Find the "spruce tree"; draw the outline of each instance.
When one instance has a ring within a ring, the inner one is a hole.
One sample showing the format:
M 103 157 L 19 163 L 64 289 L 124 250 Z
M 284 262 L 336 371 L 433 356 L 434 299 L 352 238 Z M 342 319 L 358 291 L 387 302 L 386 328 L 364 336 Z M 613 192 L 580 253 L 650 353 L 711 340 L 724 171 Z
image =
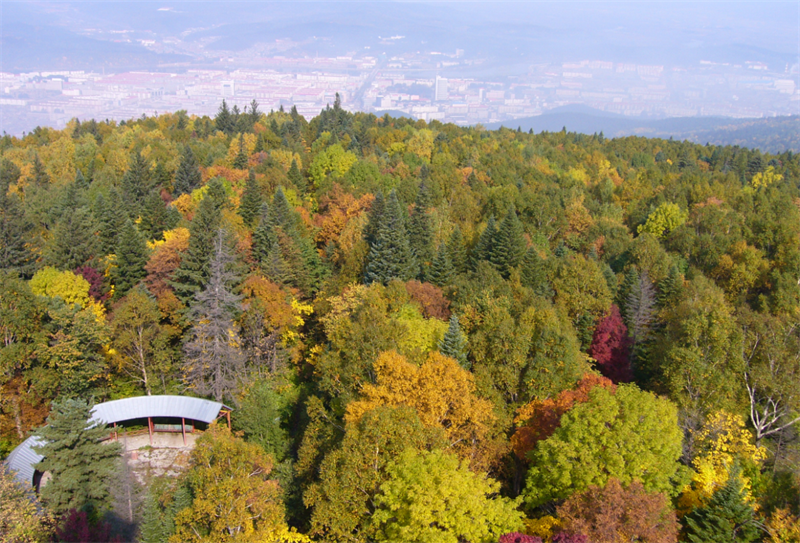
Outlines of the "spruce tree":
M 254 170 L 250 169 L 247 181 L 241 198 L 241 202 L 238 211 L 246 226 L 251 227 L 261 208 L 263 202 L 263 198 L 255 176 Z
M 40 495 L 49 508 L 57 514 L 62 514 L 71 509 L 81 510 L 87 508 L 97 510 L 103 508 L 109 499 L 108 482 L 115 470 L 121 450 L 118 443 L 101 443 L 109 436 L 105 425 L 90 421 L 90 407 L 85 401 L 77 399 L 66 399 L 53 402 L 46 426 L 39 429 L 35 434 L 43 443 L 33 449 L 44 457 L 35 467 L 41 472 L 50 471 L 52 479 L 42 487 Z
M 39 158 L 37 153 L 34 158 L 33 171 L 33 185 L 36 187 L 43 188 L 47 187 L 50 183 L 50 177 L 47 173 L 44 165 Z
M 145 496 L 143 505 L 142 520 L 139 526 L 139 532 L 138 541 L 142 543 L 161 543 L 168 540 L 172 533 L 172 529 L 169 525 L 167 516 L 160 506 L 158 498 L 149 490 Z
M 117 238 L 127 218 L 122 198 L 116 188 L 112 186 L 106 198 L 101 193 L 97 197 L 94 208 L 94 212 L 99 228 L 100 252 L 104 255 L 110 254 L 115 251 L 117 243 Z
M 738 466 L 734 466 L 728 480 L 725 485 L 714 493 L 706 505 L 695 509 L 685 517 L 685 532 L 688 540 L 692 543 L 750 543 L 758 540 L 761 534 L 755 516 L 755 512 L 752 506 L 744 499 L 742 483 Z
M 97 230 L 96 224 L 89 209 L 84 206 L 67 213 L 57 222 L 50 239 L 44 249 L 43 259 L 45 264 L 61 269 L 72 270 L 89 263 L 95 256 L 98 250 L 97 236 L 94 234 Z
M 455 273 L 447 248 L 444 243 L 440 244 L 427 276 L 428 281 L 436 286 L 443 287 L 450 283 Z
M 158 191 L 153 190 L 147 197 L 144 202 L 141 212 L 141 220 L 138 226 L 140 231 L 145 235 L 146 239 L 160 239 L 163 232 L 174 228 L 180 218 L 179 211 L 177 217 L 175 208 L 167 208 Z
M 219 227 L 221 219 L 221 212 L 214 199 L 209 193 L 201 201 L 189 228 L 190 235 L 188 247 L 182 258 L 179 266 L 175 271 L 170 283 L 174 290 L 177 297 L 187 306 L 193 302 L 195 294 L 206 284 L 210 274 L 209 264 L 214 246 L 214 237 Z
M 293 159 L 289 170 L 287 176 L 297 190 L 301 193 L 305 193 L 307 190 L 307 183 L 299 168 L 295 159 Z
M 231 250 L 227 245 L 225 232 L 220 229 L 214 233 L 212 255 L 209 264 L 209 279 L 204 288 L 195 295 L 195 302 L 188 314 L 189 321 L 194 323 L 185 346 L 184 379 L 187 386 L 197 394 L 213 396 L 217 402 L 232 398 L 245 376 L 244 357 L 239 347 L 240 343 L 234 318 L 238 309 L 240 297 L 233 294 L 238 278 L 233 270 L 234 258 Z
M 439 344 L 438 348 L 439 352 L 446 356 L 453 358 L 458 361 L 460 365 L 466 369 L 469 369 L 469 363 L 467 359 L 467 340 L 460 328 L 459 322 L 456 315 L 451 315 L 449 323 L 448 329 Z
M 196 159 L 188 143 L 184 148 L 181 157 L 181 161 L 175 176 L 172 195 L 176 198 L 183 194 L 190 193 L 194 190 L 199 187 L 202 181 L 202 176 Z
M 385 205 L 385 198 L 382 191 L 378 190 L 376 193 L 369 212 L 367 225 L 365 227 L 363 232 L 364 238 L 368 245 L 373 245 L 376 241 L 378 229 L 384 213 Z
M 18 195 L 8 193 L 9 185 L 17 182 L 21 174 L 20 170 L 10 161 L 3 159 L 0 163 L 0 268 L 28 275 L 32 273 L 36 256 L 31 249 L 31 241 L 34 225 L 25 215 L 22 203 Z
M 172 174 L 167 170 L 162 162 L 158 162 L 152 174 L 152 186 L 155 188 L 170 190 L 173 184 Z
M 114 288 L 114 299 L 120 299 L 146 276 L 145 266 L 148 260 L 148 250 L 144 236 L 140 233 L 132 221 L 127 220 L 120 234 L 116 252 L 116 266 L 113 271 Z
M 239 142 L 239 149 L 237 154 L 233 162 L 233 168 L 242 170 L 248 167 L 248 156 L 245 150 L 244 143 L 244 137 L 240 135 Z
M 128 169 L 124 175 L 121 184 L 123 198 L 129 211 L 129 215 L 132 219 L 136 219 L 140 212 L 145 197 L 149 192 L 151 188 L 151 173 L 149 163 L 139 152 L 135 152 L 131 157 Z
M 517 215 L 515 210 L 512 206 L 501 223 L 495 236 L 489 255 L 489 260 L 498 270 L 504 278 L 508 278 L 511 270 L 520 264 L 526 251 L 523 226 Z
M 670 268 L 668 275 L 658 283 L 658 289 L 657 302 L 660 307 L 666 307 L 675 302 L 679 298 L 683 288 L 683 278 L 677 266 L 673 264 Z
M 530 288 L 537 295 L 547 298 L 551 298 L 555 295 L 548 278 L 546 264 L 545 260 L 540 257 L 538 252 L 533 246 L 526 251 L 521 268 L 521 279 L 523 286 Z
M 474 269 L 481 260 L 489 260 L 497 232 L 496 222 L 493 214 L 488 220 L 486 227 L 479 237 L 478 241 L 472 252 L 472 265 Z
M 387 283 L 392 279 L 398 279 L 406 281 L 416 276 L 417 265 L 410 247 L 403 214 L 396 192 L 392 191 L 386 200 L 383 214 L 378 225 L 374 243 L 370 245 L 364 277 L 365 283 L 369 284 L 374 282 Z
M 430 200 L 429 191 L 424 181 L 420 185 L 415 203 L 413 213 L 409 219 L 408 233 L 410 246 L 416 262 L 420 268 L 418 274 L 418 278 L 425 278 L 430 268 L 433 258 L 432 246 L 433 234 L 430 218 L 428 214 L 428 209 L 430 206 Z
M 456 226 L 451 235 L 447 245 L 448 255 L 453 267 L 455 273 L 458 274 L 466 273 L 468 270 L 468 254 L 466 244 L 465 244 L 462 232 L 459 226 Z
M 214 122 L 216 130 L 223 132 L 227 135 L 231 135 L 234 131 L 236 122 L 224 98 L 215 117 Z
M 260 209 L 260 220 L 253 233 L 252 242 L 252 255 L 255 260 L 260 263 L 265 262 L 271 249 L 277 242 L 277 240 L 269 218 L 269 207 L 267 203 L 263 203 Z

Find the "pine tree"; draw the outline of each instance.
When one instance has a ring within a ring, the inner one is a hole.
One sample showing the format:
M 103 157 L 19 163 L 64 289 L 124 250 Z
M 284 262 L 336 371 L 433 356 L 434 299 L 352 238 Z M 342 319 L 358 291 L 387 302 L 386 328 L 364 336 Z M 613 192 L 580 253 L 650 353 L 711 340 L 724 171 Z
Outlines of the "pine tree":
M 148 259 L 148 250 L 145 239 L 132 222 L 128 219 L 120 234 L 116 252 L 116 266 L 113 271 L 114 287 L 114 298 L 119 299 L 140 282 L 147 274 L 145 269 Z
M 115 251 L 117 243 L 117 238 L 127 218 L 122 198 L 116 188 L 112 187 L 109 191 L 107 198 L 100 193 L 95 201 L 94 212 L 99 228 L 100 253 L 104 255 L 110 254 Z
M 546 262 L 539 255 L 538 251 L 534 247 L 530 247 L 526 252 L 522 262 L 521 273 L 522 284 L 527 287 L 533 290 L 536 295 L 547 298 L 551 298 L 555 295 L 547 275 Z
M 194 304 L 188 314 L 189 321 L 194 323 L 185 346 L 184 379 L 187 386 L 197 394 L 213 396 L 217 402 L 232 398 L 244 376 L 244 357 L 239 347 L 240 343 L 234 318 L 240 298 L 231 292 L 238 279 L 232 269 L 234 261 L 231 250 L 227 247 L 225 232 L 219 228 L 213 240 L 213 255 L 209 262 L 210 277 L 204 289 L 196 294 Z
M 50 177 L 47 173 L 44 165 L 39 158 L 37 153 L 34 158 L 33 171 L 33 185 L 36 187 L 43 188 L 47 187 L 50 183 Z
M 301 193 L 305 193 L 307 190 L 307 183 L 298 166 L 296 160 L 293 159 L 289 170 L 287 176 L 297 190 Z
M 215 234 L 219 228 L 221 217 L 221 212 L 214 199 L 209 193 L 201 201 L 189 228 L 190 235 L 188 248 L 181 261 L 180 265 L 175 271 L 170 283 L 174 290 L 177 297 L 186 305 L 190 304 L 194 299 L 195 294 L 200 291 L 207 281 L 210 275 L 209 263 L 213 252 Z
M 109 495 L 107 482 L 114 472 L 121 452 L 119 443 L 101 443 L 108 435 L 105 425 L 90 421 L 90 407 L 85 401 L 77 399 L 65 399 L 59 402 L 54 401 L 46 425 L 38 430 L 35 434 L 43 444 L 33 449 L 44 457 L 35 467 L 42 472 L 49 471 L 53 477 L 41 490 L 41 498 L 55 514 L 62 514 L 71 509 L 79 510 L 88 507 L 96 510 L 105 506 Z
M 385 198 L 382 191 L 378 190 L 376 193 L 369 212 L 368 218 L 368 222 L 363 231 L 364 239 L 370 247 L 375 243 L 379 226 L 383 216 L 385 208 Z
M 229 109 L 225 100 L 223 99 L 216 116 L 215 117 L 214 122 L 216 130 L 221 131 L 227 135 L 231 135 L 234 132 L 236 123 L 234 117 Z
M 151 174 L 150 167 L 147 161 L 139 152 L 135 152 L 131 157 L 128 169 L 124 175 L 121 184 L 123 198 L 129 211 L 129 215 L 132 219 L 136 219 L 140 212 L 145 197 L 149 192 L 151 188 Z
M 282 187 L 278 187 L 273 197 L 270 209 L 270 221 L 273 227 L 281 227 L 288 235 L 295 235 L 297 223 L 294 210 L 286 197 Z
M 158 162 L 152 174 L 152 186 L 156 188 L 168 190 L 172 188 L 173 184 L 172 174 L 167 170 L 162 162 Z
M 490 216 L 486 227 L 479 237 L 478 241 L 472 252 L 471 258 L 473 267 L 474 269 L 481 260 L 489 260 L 497 233 L 497 228 L 494 216 Z
M 147 491 L 143 505 L 142 520 L 139 526 L 139 535 L 138 540 L 142 543 L 161 543 L 168 540 L 169 536 L 173 533 L 165 513 L 160 506 L 158 499 L 151 491 Z
M 426 277 L 432 263 L 433 257 L 432 247 L 433 237 L 431 222 L 428 212 L 430 205 L 430 200 L 429 191 L 424 181 L 420 185 L 415 203 L 413 213 L 409 219 L 408 233 L 409 241 L 414 258 L 419 267 L 418 277 L 422 279 Z
M 176 209 L 167 207 L 161 197 L 159 192 L 153 190 L 147 197 L 144 202 L 141 212 L 141 220 L 138 226 L 140 231 L 145 235 L 146 239 L 160 239 L 162 234 L 165 230 L 169 230 L 175 227 L 180 219 L 180 214 L 175 215 Z
M 57 222 L 50 239 L 44 249 L 43 259 L 46 264 L 62 269 L 74 269 L 89 263 L 95 256 L 98 249 L 97 238 L 95 234 L 97 228 L 89 208 L 81 207 L 67 213 Z
M 17 182 L 21 174 L 20 170 L 10 161 L 3 158 L 0 162 L 0 268 L 28 275 L 33 272 L 35 257 L 34 253 L 31 249 L 31 241 L 34 225 L 25 215 L 22 203 L 18 195 L 8 193 L 9 185 Z
M 238 211 L 246 226 L 251 227 L 261 208 L 263 199 L 260 188 L 257 183 L 254 171 L 250 169 L 247 181 L 241 198 L 241 202 Z
M 509 275 L 511 270 L 520 264 L 524 256 L 526 251 L 523 226 L 517 215 L 515 210 L 512 206 L 501 223 L 493 241 L 489 255 L 489 260 L 506 279 Z
M 269 207 L 267 203 L 262 203 L 260 210 L 260 220 L 253 233 L 252 242 L 252 255 L 255 260 L 260 263 L 265 262 L 271 249 L 277 242 L 270 220 L 269 213 Z
M 439 344 L 438 347 L 439 352 L 446 356 L 453 358 L 458 361 L 460 365 L 466 369 L 469 369 L 469 363 L 467 359 L 467 355 L 468 351 L 466 338 L 460 328 L 459 322 L 456 315 L 451 315 L 449 323 L 448 329 Z
M 748 543 L 758 540 L 761 534 L 755 516 L 754 508 L 744 499 L 742 482 L 739 467 L 735 465 L 725 485 L 714 493 L 706 505 L 696 509 L 685 517 L 687 539 L 692 543 Z
M 259 134 L 256 139 L 256 143 L 254 149 L 254 154 L 262 153 L 266 150 L 265 147 L 263 134 Z
M 365 283 L 369 284 L 374 282 L 387 283 L 392 279 L 398 279 L 406 281 L 416 276 L 417 266 L 410 247 L 404 219 L 401 207 L 395 191 L 392 191 L 386 200 L 383 214 L 378 225 L 374 243 L 370 245 L 364 277 Z
M 175 176 L 172 196 L 176 198 L 183 194 L 190 193 L 194 190 L 199 187 L 202 181 L 202 176 L 196 159 L 188 143 L 184 147 L 178 169 Z
M 436 286 L 443 287 L 450 283 L 455 273 L 447 248 L 443 242 L 439 247 L 433 261 L 427 276 L 428 281 Z
M 239 142 L 239 149 L 232 166 L 236 169 L 243 169 L 247 168 L 248 164 L 248 157 L 244 145 L 244 137 L 240 135 Z
M 677 266 L 673 264 L 670 268 L 668 275 L 659 282 L 657 300 L 658 306 L 663 308 L 668 306 L 680 298 L 683 287 L 683 278 Z
M 462 232 L 459 226 L 456 226 L 451 235 L 448 241 L 447 246 L 448 255 L 453 267 L 455 273 L 458 274 L 466 273 L 468 270 L 468 253 Z

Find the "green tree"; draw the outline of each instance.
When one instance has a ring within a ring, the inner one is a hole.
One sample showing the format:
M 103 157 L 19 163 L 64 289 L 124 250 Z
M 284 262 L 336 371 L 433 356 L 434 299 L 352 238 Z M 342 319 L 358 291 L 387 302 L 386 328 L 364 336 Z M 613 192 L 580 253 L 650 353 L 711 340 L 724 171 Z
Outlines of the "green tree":
M 428 210 L 430 206 L 430 192 L 424 181 L 420 185 L 417 195 L 413 211 L 408 224 L 408 237 L 411 251 L 418 266 L 420 267 L 418 277 L 425 278 L 429 273 L 433 258 L 432 244 L 433 240 L 433 234 L 430 216 L 428 214 Z
M 149 193 L 152 188 L 151 179 L 151 172 L 149 163 L 139 152 L 135 152 L 131 157 L 128 169 L 124 175 L 121 184 L 122 196 L 126 204 L 130 219 L 136 219 L 138 216 L 145 197 Z
M 552 287 L 548 278 L 546 262 L 539 254 L 536 248 L 530 247 L 526 252 L 523 258 L 521 270 L 521 279 L 523 285 L 533 290 L 536 295 L 551 299 L 554 294 Z
M 97 228 L 90 211 L 85 206 L 76 209 L 72 209 L 61 218 L 56 224 L 51 237 L 45 245 L 43 252 L 43 258 L 44 264 L 64 269 L 73 270 L 91 262 L 98 252 L 97 235 L 96 237 Z
M 686 536 L 691 543 L 729 543 L 740 542 L 747 543 L 757 541 L 761 537 L 762 532 L 755 517 L 755 512 L 751 504 L 746 501 L 743 494 L 743 487 L 739 469 L 735 468 L 724 486 L 715 492 L 707 504 L 694 510 L 685 517 L 685 528 Z
M 467 340 L 460 328 L 458 318 L 455 314 L 450 317 L 448 328 L 439 345 L 439 351 L 444 355 L 456 359 L 463 368 L 469 369 L 467 358 L 468 347 L 467 346 Z
M 410 247 L 403 214 L 396 192 L 392 191 L 386 201 L 384 210 L 379 222 L 374 242 L 370 244 L 364 278 L 366 284 L 377 282 L 386 284 L 392 279 L 409 280 L 416 276 L 417 265 Z
M 456 226 L 451 235 L 447 243 L 447 247 L 448 255 L 453 266 L 455 273 L 460 274 L 468 272 L 468 255 L 462 232 L 460 227 Z
M 127 219 L 125 208 L 122 198 L 116 188 L 112 187 L 109 191 L 107 197 L 100 194 L 96 198 L 94 212 L 98 225 L 100 244 L 100 250 L 102 255 L 112 254 L 116 250 L 119 234 Z
M 410 448 L 387 466 L 388 480 L 383 483 L 375 500 L 376 510 L 371 521 L 376 530 L 375 540 L 380 541 L 411 541 L 429 543 L 456 543 L 464 541 L 495 543 L 502 534 L 519 529 L 522 525 L 522 513 L 516 509 L 520 498 L 515 501 L 502 497 L 496 497 L 500 483 L 470 471 L 466 464 L 453 455 L 437 450 L 430 452 L 418 452 Z
M 235 131 L 236 121 L 225 100 L 223 99 L 216 116 L 215 115 L 214 123 L 216 130 L 223 132 L 227 135 L 231 135 Z
M 322 537 L 327 541 L 364 541 L 371 533 L 370 519 L 375 510 L 375 497 L 382 483 L 388 479 L 386 468 L 390 461 L 397 458 L 407 447 L 419 450 L 445 446 L 444 438 L 440 430 L 425 429 L 412 407 L 379 407 L 366 413 L 357 422 L 346 424 L 344 437 L 339 447 L 327 455 L 319 467 L 319 481 L 311 485 L 304 495 L 305 506 L 312 508 L 311 532 Z
M 32 488 L 15 480 L 14 474 L 4 466 L 0 466 L 0 534 L 4 543 L 44 543 L 52 540 L 53 519 L 47 510 L 43 508 Z
M 676 203 L 663 203 L 649 215 L 646 222 L 638 227 L 638 233 L 650 233 L 660 238 L 685 223 L 688 218 L 688 213 L 682 210 Z
M 130 290 L 143 280 L 147 274 L 145 270 L 149 255 L 146 240 L 130 220 L 127 220 L 121 232 L 116 251 L 116 266 L 113 271 L 114 287 L 114 297 L 119 300 Z
M 436 286 L 443 287 L 449 284 L 455 272 L 455 270 L 449 256 L 447 248 L 443 242 L 439 247 L 427 274 L 428 281 Z
M 73 509 L 91 508 L 98 510 L 104 507 L 109 497 L 108 482 L 116 468 L 121 449 L 117 442 L 103 443 L 108 434 L 105 424 L 99 424 L 90 420 L 91 412 L 89 405 L 84 400 L 66 399 L 54 403 L 46 425 L 35 433 L 42 444 L 33 449 L 44 457 L 35 467 L 41 472 L 50 471 L 52 478 L 41 490 L 40 494 L 47 507 L 59 515 Z
M 196 159 L 189 145 L 184 146 L 179 166 L 176 172 L 172 195 L 176 198 L 183 194 L 190 193 L 194 190 L 199 187 L 202 181 L 202 176 Z
M 235 158 L 234 159 L 233 164 L 233 168 L 242 170 L 247 168 L 248 164 L 248 156 L 245 150 L 244 143 L 244 138 L 240 136 L 239 141 L 239 149 Z
M 247 226 L 252 227 L 253 223 L 259 212 L 263 203 L 263 197 L 259 186 L 256 180 L 254 171 L 250 169 L 245 188 L 242 194 L 241 201 L 238 212 Z
M 516 267 L 521 263 L 526 251 L 526 243 L 524 237 L 524 228 L 516 213 L 514 207 L 512 206 L 500 224 L 496 234 L 495 234 L 489 255 L 489 260 L 500 272 L 506 278 L 509 276 L 511 269 Z
M 493 214 L 488 220 L 486 228 L 482 231 L 472 252 L 471 257 L 473 268 L 477 267 L 477 263 L 482 260 L 490 260 L 490 258 L 495 241 L 498 232 L 496 222 Z
M 530 456 L 532 464 L 524 493 L 527 504 L 534 507 L 556 500 L 564 499 L 591 486 L 604 487 L 610 477 L 616 477 L 624 485 L 638 479 L 648 492 L 662 492 L 673 495 L 679 468 L 678 460 L 682 453 L 682 433 L 678 425 L 677 410 L 673 404 L 648 392 L 641 391 L 634 385 L 619 385 L 615 393 L 603 387 L 596 387 L 589 392 L 589 401 L 575 406 L 561 418 L 560 426 L 550 438 L 539 442 Z
M 14 270 L 27 275 L 32 273 L 35 257 L 32 247 L 32 237 L 34 225 L 25 215 L 23 205 L 19 197 L 8 193 L 9 186 L 18 181 L 21 174 L 20 170 L 10 161 L 3 158 L 0 162 L 0 268 L 8 270 Z
M 301 172 L 299 168 L 295 159 L 293 159 L 290 167 L 287 173 L 288 178 L 293 185 L 301 194 L 306 192 L 308 187 L 305 178 Z

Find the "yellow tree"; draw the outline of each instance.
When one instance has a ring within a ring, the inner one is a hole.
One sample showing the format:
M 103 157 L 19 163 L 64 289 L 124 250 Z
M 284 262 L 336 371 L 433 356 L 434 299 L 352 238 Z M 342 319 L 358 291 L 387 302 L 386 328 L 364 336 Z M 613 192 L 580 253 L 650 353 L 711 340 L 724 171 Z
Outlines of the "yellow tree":
M 453 449 L 461 458 L 469 460 L 473 468 L 481 469 L 491 462 L 495 453 L 491 443 L 491 425 L 494 420 L 491 402 L 477 397 L 473 376 L 461 367 L 456 360 L 435 352 L 429 354 L 425 363 L 418 367 L 408 362 L 405 357 L 393 351 L 381 353 L 375 363 L 376 384 L 366 384 L 361 388 L 362 399 L 348 404 L 345 419 L 350 423 L 357 422 L 366 412 L 379 406 L 408 406 L 414 408 L 425 426 L 443 428 Z
M 190 458 L 190 468 L 186 475 L 194 497 L 191 505 L 178 513 L 175 518 L 175 532 L 170 539 L 172 543 L 211 541 L 261 542 L 266 541 L 308 541 L 289 530 L 285 523 L 280 489 L 277 482 L 269 479 L 274 462 L 258 445 L 247 443 L 234 436 L 227 427 L 212 424 L 198 440 Z

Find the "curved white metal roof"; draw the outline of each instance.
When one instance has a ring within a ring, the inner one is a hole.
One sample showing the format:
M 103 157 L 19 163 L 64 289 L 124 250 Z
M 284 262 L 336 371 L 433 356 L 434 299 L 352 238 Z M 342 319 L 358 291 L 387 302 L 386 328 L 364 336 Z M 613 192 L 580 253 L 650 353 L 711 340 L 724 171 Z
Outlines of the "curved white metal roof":
M 98 423 L 111 424 L 128 420 L 152 417 L 169 417 L 182 418 L 209 423 L 216 419 L 222 409 L 232 410 L 223 404 L 205 399 L 171 395 L 158 395 L 156 396 L 140 396 L 111 401 L 95 405 L 92 410 L 92 420 Z M 42 443 L 38 438 L 31 436 L 13 450 L 5 462 L 6 466 L 15 473 L 15 479 L 23 483 L 32 484 L 35 470 L 33 466 L 44 458 L 31 448 Z

